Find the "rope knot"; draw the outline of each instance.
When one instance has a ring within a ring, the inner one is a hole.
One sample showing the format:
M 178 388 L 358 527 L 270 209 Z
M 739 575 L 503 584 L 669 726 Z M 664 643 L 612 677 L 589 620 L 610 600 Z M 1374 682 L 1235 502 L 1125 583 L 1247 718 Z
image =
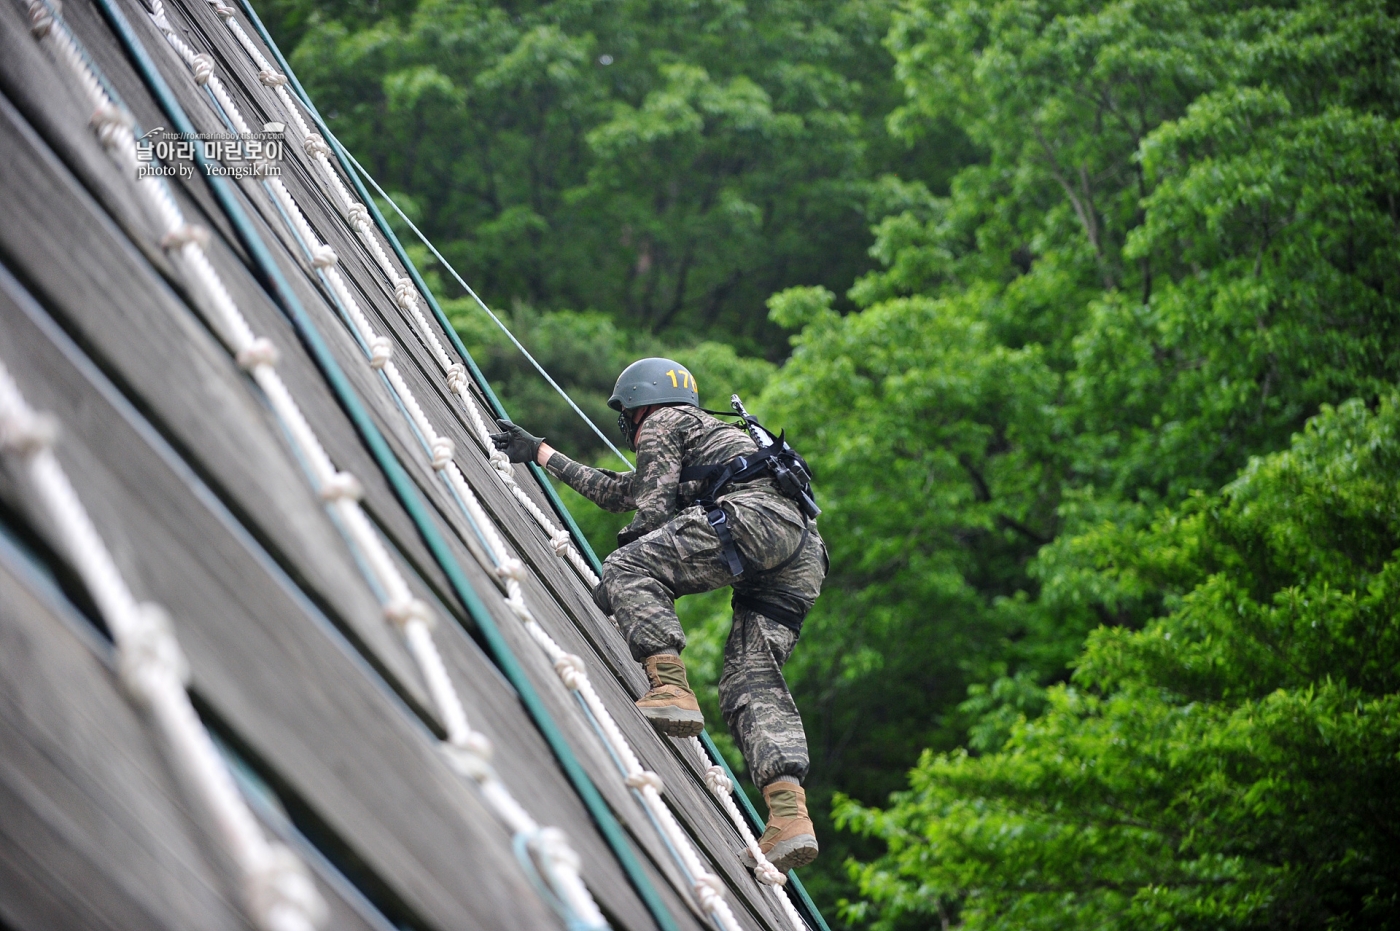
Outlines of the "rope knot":
M 333 248 L 326 244 L 321 244 L 314 247 L 311 251 L 311 264 L 318 269 L 324 269 L 332 267 L 338 263 L 338 257 Z
M 247 874 L 244 890 L 249 913 L 257 927 L 268 929 L 319 927 L 327 920 L 327 908 L 304 866 L 293 852 L 279 842 L 269 845 L 269 856 Z
M 392 602 L 385 606 L 384 613 L 387 619 L 401 628 L 416 620 L 430 627 L 434 625 L 434 618 L 428 605 L 420 599 L 410 597 Z
M 22 407 L 17 411 L 0 419 L 0 450 L 12 452 L 22 457 L 28 457 L 50 448 L 57 439 L 59 432 L 58 420 L 48 415 L 36 413 Z
M 554 662 L 554 668 L 564 685 L 571 691 L 577 691 L 581 686 L 586 676 L 586 672 L 582 658 L 574 654 L 565 654 Z
M 328 157 L 331 153 L 331 149 L 325 139 L 317 132 L 312 131 L 305 139 L 303 145 L 304 150 L 309 157 L 313 157 L 321 156 Z
M 513 476 L 513 466 L 508 457 L 504 452 L 497 450 L 493 450 L 489 457 L 490 461 L 494 468 L 503 475 L 508 477 Z
M 485 782 L 494 775 L 489 762 L 492 750 L 490 743 L 480 732 L 470 731 L 458 744 L 446 741 L 439 745 L 441 750 L 451 767 L 461 775 L 479 783 Z M 484 752 L 467 743 L 477 741 Z
M 373 369 L 380 370 L 390 361 L 393 351 L 392 342 L 385 336 L 374 336 L 369 343 L 371 350 L 370 364 Z
M 235 360 L 239 367 L 246 371 L 250 371 L 259 365 L 274 366 L 279 362 L 279 352 L 267 337 L 256 337 L 247 345 L 236 353 Z
M 640 770 L 635 773 L 628 775 L 625 780 L 626 784 L 630 787 L 638 789 L 649 786 L 659 793 L 664 792 L 664 784 L 661 778 L 657 773 L 646 770 Z
M 51 30 L 54 24 L 54 14 L 50 12 L 49 7 L 41 0 L 31 0 L 28 11 L 29 15 L 31 32 L 36 39 L 40 39 L 46 36 Z M 60 6 L 56 1 L 52 4 L 56 12 Z
M 771 886 L 784 886 L 787 882 L 787 877 L 765 858 L 760 856 L 756 857 L 757 864 L 754 871 L 756 879 L 763 884 Z M 757 846 L 756 841 L 753 847 Z
M 349 224 L 358 231 L 364 232 L 369 224 L 369 218 L 368 211 L 365 205 L 361 203 L 355 203 L 350 205 L 347 211 L 346 217 Z
M 495 570 L 496 575 L 500 578 L 505 579 L 512 579 L 516 581 L 522 581 L 526 576 L 526 569 L 524 565 L 520 560 L 512 558 L 508 558 L 501 563 Z
M 286 75 L 270 69 L 263 69 L 258 72 L 259 81 L 264 85 L 268 87 L 281 87 L 287 85 L 288 79 Z M 223 15 L 221 11 L 219 15 Z
M 715 912 L 722 903 L 724 886 L 717 876 L 708 872 L 701 872 L 695 879 L 691 887 L 704 912 Z
M 432 457 L 432 465 L 434 469 L 440 471 L 445 470 L 452 461 L 455 451 L 455 446 L 452 440 L 444 436 L 437 436 L 432 441 L 430 445 Z
M 704 774 L 704 782 L 711 792 L 719 796 L 727 796 L 731 794 L 733 789 L 732 782 L 720 765 L 711 765 Z
M 451 745 L 456 749 L 470 753 L 484 760 L 490 760 L 494 751 L 491 741 L 480 731 L 469 730 L 464 734 L 452 740 Z
M 220 0 L 209 0 L 214 9 L 214 13 L 226 21 L 230 20 L 234 17 L 234 12 L 233 8 L 227 5 Z
M 543 827 L 535 833 L 532 845 L 545 870 L 550 872 L 560 867 L 576 873 L 581 866 L 581 859 L 568 843 L 566 836 L 559 829 L 552 827 Z
M 550 535 L 550 542 L 557 556 L 564 557 L 568 554 L 572 541 L 570 533 L 567 530 L 561 529 Z
M 467 382 L 467 374 L 465 366 L 459 362 L 454 362 L 449 366 L 446 377 L 449 388 L 455 393 L 460 394 L 464 392 Z
M 161 247 L 168 251 L 180 250 L 187 245 L 195 244 L 203 248 L 208 244 L 210 236 L 208 229 L 200 225 L 184 223 L 177 228 L 165 234 L 160 241 Z
M 353 474 L 343 471 L 335 473 L 323 482 L 319 491 L 319 497 L 327 503 L 343 500 L 359 501 L 363 496 L 363 486 Z
M 401 277 L 396 280 L 394 294 L 396 302 L 405 312 L 415 310 L 417 291 L 411 279 L 407 277 Z
M 202 85 L 206 84 L 213 73 L 214 63 L 212 56 L 206 53 L 199 53 L 194 56 L 191 62 L 193 77 L 197 84 Z
M 102 145 L 109 148 L 117 144 L 123 131 L 130 132 L 132 121 L 129 115 L 114 105 L 102 105 L 95 110 L 89 121 Z
M 187 684 L 189 679 L 188 664 L 176 640 L 168 614 L 160 606 L 150 603 L 139 604 L 135 613 L 124 626 L 124 630 L 115 631 L 119 647 L 118 663 L 120 679 L 131 696 L 139 702 L 147 703 L 152 699 L 161 680 L 172 678 L 181 685 Z

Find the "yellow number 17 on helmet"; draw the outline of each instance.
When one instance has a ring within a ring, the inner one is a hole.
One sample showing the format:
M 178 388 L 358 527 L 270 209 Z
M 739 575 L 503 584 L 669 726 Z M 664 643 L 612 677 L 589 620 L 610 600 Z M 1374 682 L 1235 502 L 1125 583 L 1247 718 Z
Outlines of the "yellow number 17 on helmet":
M 665 372 L 670 378 L 674 387 L 682 387 L 691 388 L 698 391 L 698 386 L 689 372 L 683 369 L 678 371 L 674 369 Z M 680 377 L 679 382 L 677 377 L 678 373 Z

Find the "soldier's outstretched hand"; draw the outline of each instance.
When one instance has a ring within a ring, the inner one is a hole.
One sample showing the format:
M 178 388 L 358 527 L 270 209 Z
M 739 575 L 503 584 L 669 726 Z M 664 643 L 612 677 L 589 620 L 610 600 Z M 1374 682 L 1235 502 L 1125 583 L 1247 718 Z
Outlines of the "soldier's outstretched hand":
M 511 463 L 533 462 L 536 458 L 543 438 L 533 436 L 518 425 L 503 419 L 497 419 L 497 423 L 503 432 L 490 435 L 491 439 L 496 448 L 506 453 Z

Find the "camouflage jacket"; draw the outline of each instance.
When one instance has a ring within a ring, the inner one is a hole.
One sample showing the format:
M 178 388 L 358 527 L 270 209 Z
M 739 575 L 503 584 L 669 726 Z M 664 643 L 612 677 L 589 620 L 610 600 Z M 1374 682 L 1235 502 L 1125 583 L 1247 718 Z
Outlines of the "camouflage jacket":
M 618 534 L 624 544 L 661 526 L 694 503 L 705 488 L 702 482 L 681 483 L 678 476 L 684 467 L 719 463 L 757 451 L 757 446 L 742 427 L 728 424 L 690 406 L 662 407 L 647 417 L 637 435 L 637 471 L 624 473 L 585 466 L 556 451 L 547 462 L 546 470 L 604 509 L 617 513 L 636 509 L 635 519 Z M 772 480 L 759 480 L 766 485 Z

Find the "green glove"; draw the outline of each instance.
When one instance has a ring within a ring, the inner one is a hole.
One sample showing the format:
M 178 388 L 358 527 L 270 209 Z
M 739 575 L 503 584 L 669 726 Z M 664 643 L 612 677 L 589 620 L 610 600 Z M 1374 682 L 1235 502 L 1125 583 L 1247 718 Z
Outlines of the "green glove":
M 491 435 L 491 440 L 497 449 L 506 453 L 512 463 L 532 462 L 536 460 L 540 446 L 545 438 L 533 436 L 519 426 L 507 420 L 499 419 L 496 422 L 503 432 Z

